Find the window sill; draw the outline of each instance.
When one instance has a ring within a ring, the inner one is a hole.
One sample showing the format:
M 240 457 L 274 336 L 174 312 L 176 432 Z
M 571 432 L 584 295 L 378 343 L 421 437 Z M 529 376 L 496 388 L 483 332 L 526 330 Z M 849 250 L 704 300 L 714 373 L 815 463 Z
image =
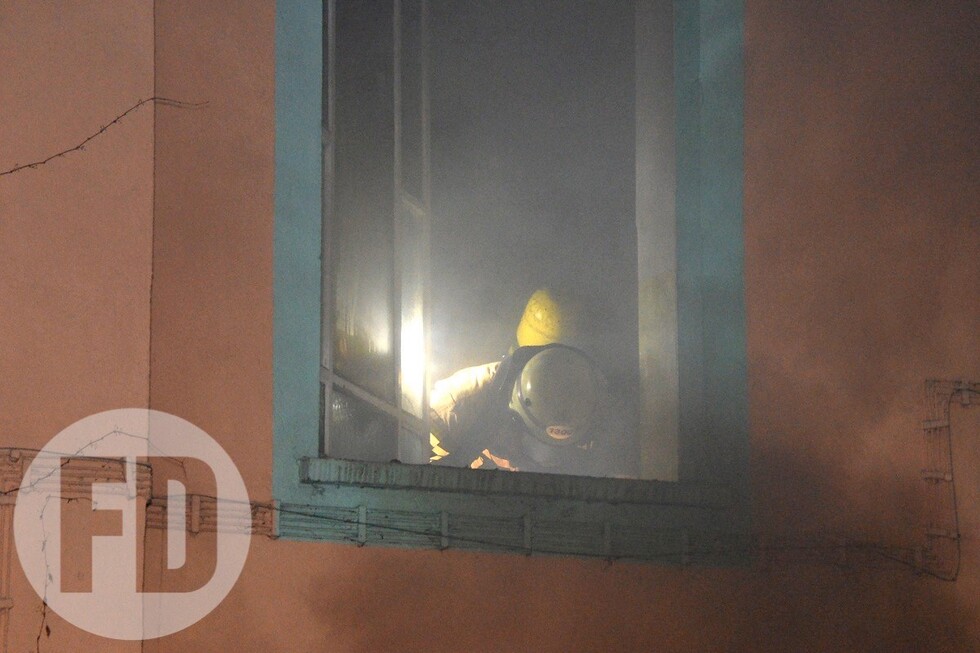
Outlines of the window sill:
M 363 545 L 383 545 L 438 549 L 459 549 L 645 561 L 679 565 L 690 564 L 725 566 L 743 563 L 747 558 L 747 540 L 739 518 L 745 508 L 732 488 L 723 485 L 566 476 L 312 458 L 299 460 L 300 482 L 313 490 L 312 503 L 280 504 L 278 533 L 290 539 L 335 541 Z
M 300 463 L 300 481 L 306 483 L 353 487 L 499 495 L 605 503 L 692 507 L 708 510 L 722 510 L 732 508 L 737 500 L 731 487 L 719 484 L 604 478 L 493 470 L 478 470 L 450 467 L 357 461 L 321 458 L 303 458 Z

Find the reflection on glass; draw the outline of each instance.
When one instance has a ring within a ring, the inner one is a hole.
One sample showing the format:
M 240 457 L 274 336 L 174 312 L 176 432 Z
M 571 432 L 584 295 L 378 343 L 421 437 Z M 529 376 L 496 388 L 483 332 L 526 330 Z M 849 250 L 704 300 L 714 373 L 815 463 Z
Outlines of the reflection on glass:
M 400 372 L 402 409 L 419 419 L 424 416 L 424 401 L 426 377 L 426 345 L 424 324 L 425 237 L 425 212 L 406 196 L 401 203 L 400 262 L 401 306 L 401 367 Z
M 659 89 L 638 84 L 635 0 L 406 0 L 376 1 L 336 0 L 333 121 L 335 125 L 330 223 L 331 334 L 333 370 L 342 380 L 329 409 L 328 456 L 421 462 L 431 459 L 427 420 L 437 421 L 429 403 L 461 394 L 439 392 L 458 371 L 457 384 L 495 383 L 496 365 L 520 343 L 514 336 L 525 305 L 537 289 L 547 288 L 580 304 L 577 336 L 550 340 L 575 347 L 596 367 L 597 391 L 581 391 L 565 403 L 572 407 L 602 405 L 585 417 L 544 425 L 533 439 L 525 437 L 537 412 L 515 401 L 503 380 L 496 381 L 495 427 L 515 446 L 499 448 L 507 455 L 485 456 L 483 465 L 514 470 L 522 456 L 534 460 L 522 468 L 563 473 L 635 475 L 639 449 L 634 438 L 640 386 L 637 187 L 637 165 L 652 158 L 637 129 Z M 441 456 L 434 448 L 432 458 L 443 464 L 472 465 L 473 455 Z M 572 443 L 569 432 L 602 434 Z M 595 464 L 597 443 L 605 445 L 604 464 Z M 466 414 L 446 414 L 446 425 Z M 467 410 L 484 412 L 475 399 Z M 642 86 L 646 105 L 636 104 Z M 560 456 L 545 447 L 564 446 Z M 639 247 L 657 247 L 648 237 Z
M 357 460 L 382 461 L 390 461 L 397 457 L 396 435 L 397 431 L 397 421 L 389 415 L 336 387 L 332 394 L 329 415 L 330 453 L 332 457 Z
M 440 464 L 592 475 L 634 475 L 637 452 L 633 428 L 638 376 L 636 210 L 635 5 L 632 0 L 435 1 L 430 5 L 432 153 L 432 295 L 433 367 L 438 373 L 431 394 L 439 419 L 433 418 L 444 455 L 434 452 Z M 504 365 L 521 368 L 506 357 L 500 368 L 487 368 L 511 353 L 522 311 L 536 290 L 544 288 L 555 301 L 542 314 L 561 312 L 571 321 L 570 298 L 575 299 L 577 334 L 559 333 L 551 341 L 575 346 L 597 365 L 603 384 L 591 392 L 574 392 L 565 378 L 558 399 L 572 407 L 588 406 L 593 422 L 572 419 L 531 427 L 533 411 L 512 399 L 516 379 L 502 379 Z M 574 444 L 554 435 L 571 432 L 590 434 Z
M 336 86 L 334 195 L 331 231 L 331 262 L 334 282 L 333 339 L 334 369 L 339 375 L 390 402 L 394 401 L 396 376 L 393 340 L 393 189 L 392 162 L 394 154 L 393 136 L 391 10 L 385 3 L 366 3 L 343 0 L 336 2 L 335 82 Z
M 401 0 L 400 95 L 400 151 L 400 180 L 403 191 L 418 199 L 425 197 L 424 186 L 424 143 L 425 139 L 423 97 L 422 5 L 421 0 Z

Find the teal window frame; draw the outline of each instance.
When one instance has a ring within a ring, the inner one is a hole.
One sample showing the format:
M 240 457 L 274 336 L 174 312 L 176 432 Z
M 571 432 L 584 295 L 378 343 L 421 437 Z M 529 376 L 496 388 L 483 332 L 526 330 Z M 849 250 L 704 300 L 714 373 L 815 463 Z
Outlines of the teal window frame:
M 678 322 L 678 481 L 604 479 L 323 459 L 320 452 L 321 242 L 322 218 L 322 3 L 314 0 L 278 0 L 276 18 L 275 170 L 273 301 L 273 496 L 278 505 L 277 534 L 284 538 L 445 549 L 450 548 L 640 560 L 679 564 L 738 564 L 747 559 L 750 522 L 748 407 L 742 228 L 743 156 L 743 4 L 742 0 L 674 0 L 674 70 L 676 125 L 676 235 Z

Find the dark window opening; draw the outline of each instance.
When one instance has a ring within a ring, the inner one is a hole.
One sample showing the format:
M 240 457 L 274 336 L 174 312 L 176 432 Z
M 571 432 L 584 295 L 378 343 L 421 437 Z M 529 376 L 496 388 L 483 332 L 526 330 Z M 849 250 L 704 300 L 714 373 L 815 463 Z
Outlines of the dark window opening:
M 656 30 L 637 30 L 638 22 L 648 20 L 654 0 L 395 0 L 391 2 L 328 1 L 325 35 L 325 288 L 322 368 L 324 455 L 343 459 L 498 468 L 600 476 L 671 478 L 661 459 L 676 461 L 676 399 L 662 389 L 676 386 L 676 299 L 662 287 L 672 276 L 673 230 L 656 228 L 673 220 L 672 148 L 651 152 L 651 144 L 672 140 L 655 129 L 672 120 L 672 60 L 657 61 Z M 538 337 L 521 338 L 529 319 Z M 647 193 L 656 174 L 660 195 Z

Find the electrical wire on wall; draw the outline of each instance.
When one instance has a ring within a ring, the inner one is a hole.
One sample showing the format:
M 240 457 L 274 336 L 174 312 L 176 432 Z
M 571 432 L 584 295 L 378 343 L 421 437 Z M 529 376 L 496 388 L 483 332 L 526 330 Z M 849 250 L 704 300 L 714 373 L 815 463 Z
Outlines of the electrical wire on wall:
M 920 474 L 927 486 L 933 513 L 924 530 L 924 543 L 895 547 L 863 539 L 821 532 L 808 532 L 761 537 L 702 532 L 680 529 L 658 531 L 650 536 L 664 538 L 664 545 L 643 555 L 624 554 L 608 548 L 602 553 L 571 553 L 571 555 L 608 561 L 644 559 L 693 564 L 736 556 L 753 561 L 761 569 L 801 564 L 869 569 L 910 568 L 917 573 L 948 581 L 956 581 L 960 567 L 960 535 L 954 478 L 954 461 L 949 412 L 955 399 L 963 408 L 978 404 L 980 383 L 957 380 L 928 380 L 925 385 L 927 415 L 923 423 L 926 463 Z M 222 531 L 277 537 L 279 520 L 289 517 L 336 528 L 343 539 L 360 546 L 368 543 L 367 533 L 379 534 L 377 540 L 398 543 L 396 535 L 409 536 L 414 544 L 434 549 L 472 548 L 530 555 L 570 555 L 569 551 L 535 543 L 541 524 L 526 516 L 514 525 L 516 537 L 466 535 L 450 529 L 451 521 L 467 518 L 463 515 L 438 514 L 430 519 L 431 525 L 421 528 L 385 512 L 371 513 L 363 508 L 329 508 L 257 502 L 246 503 L 226 502 L 230 517 L 219 522 L 218 504 L 226 499 L 190 493 L 183 502 L 185 530 L 193 534 Z M 15 493 L 29 485 L 47 482 L 43 477 L 24 484 L 24 474 L 37 451 L 25 449 L 0 449 L 0 632 L 7 628 L 12 601 L 10 594 L 10 569 L 13 546 L 12 519 Z M 125 480 L 126 464 L 123 460 L 82 457 L 68 460 L 60 467 L 65 477 L 61 482 L 62 499 L 68 502 L 89 497 L 93 484 Z M 146 502 L 146 528 L 167 529 L 167 498 L 151 496 L 150 469 L 140 469 L 139 494 Z M 608 541 L 610 525 L 606 523 L 604 536 Z

